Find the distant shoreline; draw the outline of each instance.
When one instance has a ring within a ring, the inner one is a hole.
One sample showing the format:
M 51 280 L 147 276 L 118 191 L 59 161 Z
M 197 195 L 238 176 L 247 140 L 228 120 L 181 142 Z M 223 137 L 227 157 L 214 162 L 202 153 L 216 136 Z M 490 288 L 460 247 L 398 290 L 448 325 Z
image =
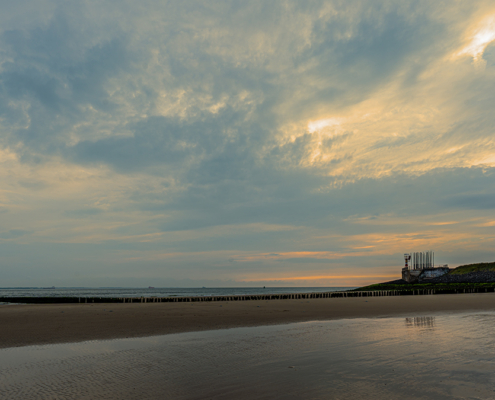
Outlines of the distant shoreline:
M 139 298 L 196 297 L 229 296 L 237 296 L 252 295 L 309 293 L 322 292 L 344 291 L 356 288 L 355 287 L 240 287 L 208 288 L 204 287 L 200 288 L 167 288 L 153 287 L 139 288 L 135 287 L 123 288 L 69 288 L 57 287 L 49 289 L 35 288 L 0 288 L 0 301 L 8 301 L 8 298 L 20 298 L 29 297 L 33 302 L 37 298 L 50 297 L 54 299 L 52 302 L 57 302 L 56 298 L 66 298 L 68 302 L 78 302 L 77 298 L 112 298 L 116 299 L 131 298 Z

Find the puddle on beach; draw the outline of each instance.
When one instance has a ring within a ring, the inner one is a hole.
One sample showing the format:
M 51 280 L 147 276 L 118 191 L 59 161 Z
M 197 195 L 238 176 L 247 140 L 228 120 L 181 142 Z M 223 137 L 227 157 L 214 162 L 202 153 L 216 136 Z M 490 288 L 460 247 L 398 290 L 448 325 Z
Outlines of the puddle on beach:
M 426 399 L 495 399 L 495 313 L 473 313 L 410 318 L 360 319 L 319 322 L 177 334 L 135 339 L 126 339 L 2 349 L 0 353 L 0 399 L 114 399 L 303 399 Z

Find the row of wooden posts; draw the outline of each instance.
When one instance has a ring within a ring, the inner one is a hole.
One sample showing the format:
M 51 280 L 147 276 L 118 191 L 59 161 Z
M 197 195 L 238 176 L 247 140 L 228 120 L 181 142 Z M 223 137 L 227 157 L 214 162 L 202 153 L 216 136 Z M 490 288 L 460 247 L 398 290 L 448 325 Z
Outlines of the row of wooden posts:
M 242 301 L 265 300 L 306 299 L 340 298 L 363 297 L 401 296 L 418 295 L 452 294 L 467 293 L 480 293 L 495 292 L 495 287 L 482 288 L 479 287 L 475 288 L 443 289 L 398 290 L 368 291 L 354 291 L 311 293 L 247 295 L 219 296 L 176 297 L 134 297 L 126 298 L 104 297 L 0 297 L 0 303 L 64 303 L 151 303 L 174 302 L 200 302 L 223 301 Z

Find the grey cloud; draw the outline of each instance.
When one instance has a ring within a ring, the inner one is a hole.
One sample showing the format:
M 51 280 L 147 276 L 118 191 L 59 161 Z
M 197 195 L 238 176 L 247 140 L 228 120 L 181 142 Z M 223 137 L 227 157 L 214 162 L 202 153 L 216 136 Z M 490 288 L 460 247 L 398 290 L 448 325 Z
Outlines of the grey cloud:
M 190 179 L 203 182 L 220 179 L 219 176 L 226 178 L 226 174 L 234 174 L 238 179 L 239 169 L 236 173 L 231 170 L 246 158 L 253 157 L 252 152 L 256 151 L 260 144 L 256 138 L 256 133 L 251 130 L 249 125 L 240 127 L 243 115 L 228 109 L 215 116 L 204 114 L 191 121 L 183 121 L 178 118 L 152 117 L 134 124 L 129 127 L 135 134 L 131 137 L 112 137 L 96 141 L 83 141 L 66 151 L 74 161 L 85 163 L 103 163 L 111 165 L 121 171 L 134 171 L 141 170 L 158 165 L 172 166 L 176 169 L 193 164 L 200 163 L 200 167 L 189 171 Z
M 495 209 L 495 193 L 477 193 L 475 194 L 466 194 L 450 197 L 446 202 L 447 206 L 454 207 L 463 208 L 475 210 L 486 210 Z
M 15 97 L 30 96 L 39 101 L 41 105 L 53 111 L 59 111 L 67 106 L 67 102 L 78 104 L 86 102 L 88 92 L 92 93 L 92 103 L 96 103 L 107 95 L 101 91 L 102 82 L 121 68 L 126 65 L 125 52 L 122 40 L 115 40 L 90 46 L 79 43 L 75 40 L 77 33 L 71 30 L 64 18 L 58 16 L 46 29 L 38 28 L 28 32 L 19 30 L 3 32 L 2 39 L 9 48 L 8 54 L 12 60 L 3 64 L 2 78 L 3 86 L 8 96 Z
M 282 263 L 286 262 L 291 264 L 295 263 L 304 265 L 305 264 L 338 264 L 342 263 L 344 259 L 347 264 L 351 264 L 351 266 L 354 261 L 358 265 L 361 261 L 359 257 L 351 256 L 344 256 L 337 258 L 318 258 L 310 257 L 298 258 L 296 257 L 292 258 L 278 259 L 275 261 Z
M 195 143 L 190 140 L 196 140 L 190 137 L 181 127 L 181 123 L 177 119 L 171 120 L 161 117 L 152 117 L 144 123 L 139 124 L 135 127 L 136 131 L 133 137 L 112 137 L 95 141 L 82 141 L 67 151 L 74 161 L 82 163 L 99 163 L 109 164 L 121 171 L 134 171 L 158 164 L 173 164 L 183 162 L 190 155 L 197 151 L 194 147 Z M 188 132 L 194 131 L 199 126 L 193 126 Z M 198 134 L 206 133 L 201 130 Z
M 205 234 L 194 238 L 184 238 L 183 240 L 173 243 L 168 243 L 166 246 L 177 251 L 182 251 L 186 252 L 192 249 L 195 251 L 243 251 L 270 252 L 274 248 L 281 249 L 285 249 L 287 243 L 291 243 L 299 237 L 301 232 L 296 229 L 292 229 L 275 231 L 265 231 L 246 228 L 220 235 L 214 234 L 210 235 L 209 232 L 214 232 L 214 230 L 205 229 Z M 336 245 L 332 246 L 330 245 L 325 248 L 331 247 L 332 251 L 340 248 Z
M 29 181 L 21 181 L 17 182 L 23 187 L 33 190 L 41 190 L 47 187 L 47 185 L 46 183 L 42 181 L 31 180 Z
M 343 259 L 328 259 L 318 258 L 309 257 L 305 258 L 295 258 L 279 259 L 275 261 L 280 262 L 282 262 L 304 264 L 324 264 L 341 263 Z
M 495 66 L 495 43 L 491 43 L 493 44 L 488 45 L 485 50 L 483 54 L 483 58 L 487 63 L 487 67 L 490 68 L 494 68 Z
M 130 69 L 133 61 L 145 68 L 146 51 L 131 54 L 129 40 L 135 32 L 131 31 L 123 35 L 124 39 L 113 37 L 94 44 L 72 29 L 65 14 L 59 11 L 47 27 L 4 32 L 2 40 L 10 46 L 11 63 L 5 63 L 1 78 L 5 96 L 16 98 L 28 97 L 32 100 L 30 115 L 32 121 L 29 129 L 17 130 L 17 136 L 24 142 L 36 141 L 38 147 L 43 139 L 69 129 L 85 118 L 79 106 L 87 104 L 100 111 L 120 113 L 104 87 L 108 79 Z M 316 66 L 303 74 L 317 81 L 328 80 L 332 86 L 318 88 L 299 109 L 312 109 L 322 102 L 337 101 L 340 105 L 360 101 L 367 92 L 391 76 L 420 45 L 424 45 L 427 37 L 440 28 L 411 7 L 386 7 L 382 10 L 368 10 L 355 27 L 356 21 L 346 19 L 345 14 L 355 10 L 340 5 L 339 17 L 322 24 L 316 22 L 313 28 L 311 48 L 293 56 L 295 66 L 309 61 Z M 296 76 L 282 83 L 276 73 L 261 65 L 245 63 L 241 66 L 235 64 L 235 60 L 210 52 L 208 41 L 192 40 L 202 27 L 180 29 L 181 19 L 173 22 L 171 30 L 164 32 L 164 70 L 170 71 L 171 77 L 163 82 L 165 89 L 189 87 L 197 96 L 205 94 L 217 99 L 224 93 L 231 95 L 243 90 L 258 91 L 265 100 L 248 118 L 263 126 L 257 131 L 269 132 L 276 126 L 278 117 L 270 113 L 292 90 L 297 91 L 306 81 L 299 82 Z M 95 160 L 106 162 L 100 151 L 108 153 L 108 163 L 124 169 L 149 165 L 160 158 L 158 154 L 150 156 L 148 161 L 142 157 L 140 143 L 110 138 L 95 145 L 89 139 L 81 143 L 76 151 L 81 161 L 89 160 L 93 151 Z M 219 10 L 238 19 L 239 10 L 235 7 L 219 8 L 206 9 L 204 18 L 215 18 Z M 276 6 L 264 6 L 262 13 L 267 22 L 282 11 Z M 310 7 L 295 3 L 295 10 L 303 15 L 317 12 L 318 2 Z M 153 104 L 156 94 L 145 84 L 141 89 L 147 92 L 147 102 Z M 60 143 L 50 141 L 51 145 L 43 143 L 45 152 L 53 152 L 60 148 Z M 231 123 L 225 113 L 218 118 L 220 126 L 225 127 Z M 223 165 L 224 156 L 220 156 L 211 164 Z M 62 116 L 62 121 L 53 122 L 53 114 Z M 259 16 L 260 7 L 253 5 L 254 15 Z M 119 158 L 128 158 L 129 163 L 118 162 Z M 242 13 L 253 13 L 243 6 Z M 131 79 L 129 85 L 134 85 L 138 82 Z M 271 26 L 266 22 L 261 29 Z M 295 115 L 301 111 L 291 110 Z M 352 33 L 346 36 L 350 28 Z
M 129 51 L 125 44 L 125 37 L 97 41 L 96 43 L 83 43 L 82 36 L 70 26 L 64 15 L 58 14 L 47 27 L 28 30 L 17 29 L 3 32 L 0 38 L 6 48 L 6 59 L 0 72 L 0 111 L 11 124 L 12 135 L 7 143 L 14 145 L 19 141 L 27 145 L 26 152 L 51 154 L 56 153 L 63 140 L 63 136 L 85 117 L 85 113 L 81 107 L 89 103 L 93 109 L 106 112 L 116 109 L 105 87 L 109 79 L 130 67 Z M 10 105 L 9 100 L 27 101 L 30 107 L 24 111 L 29 114 L 29 126 L 25 127 L 27 121 L 24 113 L 19 113 L 18 104 Z M 28 153 L 24 159 L 32 159 Z
M 87 208 L 80 209 L 72 210 L 71 210 L 64 212 L 65 216 L 75 218 L 85 218 L 89 216 L 92 216 L 97 215 L 102 213 L 102 210 L 97 208 L 91 207 Z
M 404 145 L 418 140 L 418 139 L 413 136 L 414 137 L 399 137 L 383 139 L 378 141 L 371 147 L 372 149 L 389 148 L 398 148 Z
M 391 177 L 380 179 L 364 179 L 339 189 L 330 190 L 323 192 L 315 190 L 321 185 L 332 182 L 329 178 L 317 180 L 311 175 L 302 175 L 296 180 L 292 174 L 283 175 L 267 171 L 266 175 L 274 179 L 269 183 L 252 180 L 247 185 L 239 182 L 212 189 L 193 186 L 170 202 L 162 204 L 162 210 L 175 210 L 179 213 L 160 226 L 163 231 L 193 229 L 219 225 L 250 223 L 258 222 L 312 227 L 327 229 L 343 226 L 342 220 L 352 216 L 386 215 L 393 211 L 394 215 L 408 217 L 430 215 L 445 212 L 446 207 L 479 209 L 493 206 L 493 198 L 489 188 L 495 184 L 495 174 L 479 168 L 438 170 L 413 178 L 399 173 Z M 479 191 L 481 186 L 486 186 L 486 191 L 473 196 L 466 193 Z M 349 234 L 354 228 L 348 226 L 344 228 Z M 368 228 L 357 228 L 363 233 Z
M 18 229 L 13 229 L 8 231 L 0 233 L 0 239 L 15 239 L 26 235 L 32 232 L 30 231 Z
M 73 162 L 107 164 L 122 172 L 129 172 L 155 169 L 156 174 L 179 174 L 184 183 L 211 184 L 231 180 L 247 180 L 262 174 L 261 170 L 296 164 L 309 153 L 309 136 L 301 136 L 293 143 L 280 147 L 274 146 L 271 155 L 260 161 L 260 149 L 270 141 L 278 123 L 273 109 L 282 103 L 291 90 L 298 91 L 305 81 L 298 81 L 296 76 L 280 81 L 275 70 L 269 70 L 266 66 L 247 62 L 239 66 L 229 57 L 211 52 L 209 39 L 193 40 L 203 26 L 180 29 L 181 19 L 174 21 L 169 30 L 164 31 L 163 68 L 171 75 L 162 81 L 166 90 L 186 88 L 198 96 L 206 95 L 218 100 L 224 94 L 232 96 L 244 90 L 258 93 L 262 103 L 248 109 L 233 109 L 229 106 L 216 115 L 207 115 L 204 110 L 189 108 L 187 117 L 149 117 L 137 122 L 119 123 L 121 128 L 133 132 L 132 138 L 109 134 L 103 139 L 84 137 L 74 148 L 67 148 L 57 136 L 69 130 L 86 117 L 80 106 L 87 104 L 100 111 L 114 114 L 114 118 L 126 117 L 106 91 L 105 85 L 109 79 L 124 71 L 130 72 L 135 62 L 138 74 L 145 68 L 147 55 L 132 53 L 129 43 L 135 33 L 132 29 L 121 38 L 108 38 L 95 44 L 83 41 L 71 27 L 66 15 L 59 11 L 47 27 L 4 32 L 3 41 L 11 46 L 10 53 L 15 62 L 6 64 L 1 76 L 5 97 L 31 98 L 30 128 L 16 130 L 16 139 L 30 145 L 21 156 L 27 162 L 43 162 L 47 154 L 60 153 Z M 323 86 L 310 93 L 311 98 L 298 102 L 298 110 L 288 111 L 292 118 L 303 110 L 318 108 L 323 103 L 339 106 L 362 100 L 368 92 L 396 73 L 416 51 L 428 51 L 427 38 L 443 29 L 429 19 L 419 6 L 395 6 L 387 3 L 382 9 L 368 9 L 366 5 L 337 6 L 338 16 L 322 23 L 316 20 L 311 36 L 312 42 L 309 48 L 293 56 L 294 66 L 310 63 L 315 66 L 303 73 L 312 80 L 329 82 L 329 87 Z M 295 3 L 301 16 L 317 13 L 319 5 L 305 6 Z M 148 103 L 153 104 L 157 95 L 147 84 L 140 88 L 146 94 Z M 275 7 L 263 6 L 265 19 L 282 11 Z M 346 16 L 355 13 L 355 7 L 368 10 L 356 20 Z M 219 9 L 205 9 L 205 17 L 217 18 Z M 329 166 L 347 159 L 353 154 L 345 154 L 329 162 Z M 236 7 L 221 10 L 237 18 Z M 133 87 L 140 81 L 130 77 L 129 87 Z M 254 14 L 259 15 L 259 6 L 253 6 Z M 328 139 L 324 146 L 331 147 L 333 142 Z M 242 13 L 253 13 L 243 6 Z M 270 26 L 262 22 L 261 29 Z
M 422 3 L 409 3 L 397 2 L 394 4 L 388 3 L 368 5 L 360 4 L 362 12 L 357 16 L 355 3 L 340 5 L 336 8 L 337 12 L 334 17 L 326 21 L 317 21 L 313 30 L 313 43 L 308 49 L 295 57 L 295 64 L 307 64 L 312 66 L 309 71 L 312 80 L 308 81 L 325 82 L 323 85 L 313 86 L 302 108 L 290 110 L 295 113 L 313 111 L 322 101 L 336 109 L 360 102 L 377 89 L 400 73 L 407 77 L 408 86 L 415 84 L 414 76 L 418 76 L 429 64 L 433 55 L 438 55 L 437 41 L 431 41 L 432 36 L 438 38 L 448 34 L 447 27 L 430 18 Z M 306 68 L 303 73 L 308 76 Z

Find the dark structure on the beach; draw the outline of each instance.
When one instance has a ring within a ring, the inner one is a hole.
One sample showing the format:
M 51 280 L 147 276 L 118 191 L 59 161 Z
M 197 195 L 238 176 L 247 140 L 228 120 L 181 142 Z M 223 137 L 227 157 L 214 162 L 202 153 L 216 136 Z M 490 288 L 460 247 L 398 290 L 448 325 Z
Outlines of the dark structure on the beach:
M 430 250 L 431 251 L 408 253 L 404 254 L 405 264 L 404 268 L 402 270 L 402 279 L 410 283 L 412 283 L 427 279 L 430 279 L 442 276 L 450 272 L 448 265 L 444 265 L 436 267 L 434 265 L 434 252 Z

